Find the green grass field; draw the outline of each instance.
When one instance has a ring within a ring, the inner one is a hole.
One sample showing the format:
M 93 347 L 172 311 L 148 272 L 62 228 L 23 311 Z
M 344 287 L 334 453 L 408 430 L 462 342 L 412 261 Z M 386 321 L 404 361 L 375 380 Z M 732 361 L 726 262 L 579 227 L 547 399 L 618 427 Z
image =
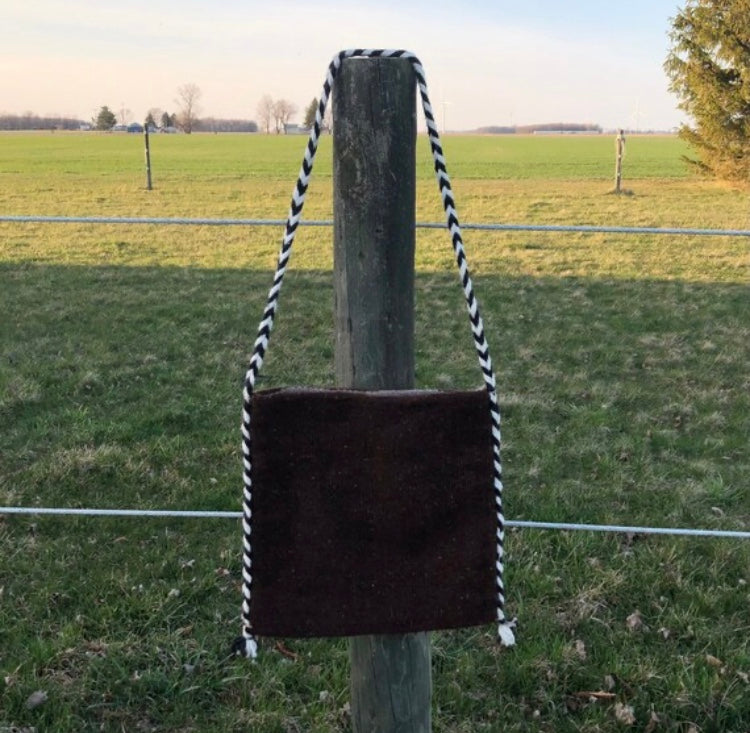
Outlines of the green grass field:
M 749 530 L 750 526 L 750 242 L 743 238 L 466 232 L 465 241 L 497 371 L 502 408 L 507 517 L 517 519 Z M 0 505 L 238 510 L 241 492 L 239 434 L 240 388 L 278 249 L 281 228 L 0 224 Z M 98 519 L 0 516 L 0 731 L 349 731 L 347 641 L 265 640 L 257 665 L 226 656 L 239 627 L 240 531 L 234 520 Z M 433 726 L 437 732 L 616 730 L 745 733 L 750 727 L 750 542 L 523 530 L 510 532 L 507 542 L 509 605 L 523 623 L 517 648 L 500 650 L 489 627 L 433 634 Z M 89 134 L 0 135 L 0 214 L 285 218 L 305 138 L 214 135 L 152 137 L 154 191 L 144 191 L 142 137 Z M 612 138 L 447 137 L 445 151 L 462 221 L 750 228 L 747 192 L 691 177 L 679 158 L 686 150 L 676 138 L 631 138 L 623 170 L 628 196 L 611 195 L 614 151 Z M 264 386 L 333 383 L 331 230 L 300 227 L 264 375 Z M 481 384 L 447 234 L 417 231 L 417 385 L 460 389 Z M 330 139 L 324 139 L 304 212 L 310 219 L 331 217 Z M 426 142 L 419 139 L 418 219 L 443 220 Z
M 614 140 L 608 136 L 451 136 L 442 140 L 454 178 L 491 180 L 610 178 L 614 173 Z M 301 137 L 205 134 L 189 137 L 153 134 L 150 139 L 156 178 L 162 180 L 190 176 L 222 181 L 252 179 L 289 181 L 298 171 L 305 140 Z M 24 178 L 53 173 L 71 176 L 124 178 L 130 172 L 139 184 L 143 179 L 143 139 L 142 135 L 59 133 L 55 135 L 9 133 L 3 136 L 1 170 Z M 688 173 L 680 158 L 689 151 L 684 143 L 675 137 L 634 136 L 628 139 L 624 170 L 634 178 L 686 178 Z M 323 136 L 321 143 L 321 154 L 316 160 L 316 178 L 331 178 L 330 138 Z M 420 135 L 419 178 L 433 178 L 427 137 Z

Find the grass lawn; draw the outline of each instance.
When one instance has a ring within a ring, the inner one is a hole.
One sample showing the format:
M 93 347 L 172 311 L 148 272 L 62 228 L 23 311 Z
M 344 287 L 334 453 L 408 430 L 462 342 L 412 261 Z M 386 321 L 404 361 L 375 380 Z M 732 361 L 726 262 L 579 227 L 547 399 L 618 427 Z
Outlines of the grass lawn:
M 750 241 L 724 238 L 468 232 L 464 236 L 498 376 L 508 519 L 750 529 Z M 240 501 L 239 409 L 241 385 L 282 232 L 270 228 L 0 224 L 0 505 L 239 510 Z M 349 731 L 347 641 L 265 640 L 257 665 L 226 656 L 239 627 L 240 531 L 234 520 L 99 519 L 0 516 L 0 729 L 48 731 Z M 436 732 L 617 730 L 746 733 L 750 724 L 750 542 L 523 530 L 508 533 L 508 607 L 523 623 L 517 648 L 500 650 L 490 627 L 433 634 L 433 725 Z M 159 136 L 152 139 L 155 191 L 145 192 L 141 137 L 121 135 L 0 135 L 0 213 L 284 218 L 305 140 L 257 136 Z M 671 138 L 631 138 L 623 171 L 630 196 L 611 196 L 615 141 L 609 138 L 446 138 L 445 149 L 462 221 L 749 228 L 747 193 L 688 176 L 681 163 L 682 144 Z M 331 231 L 300 227 L 263 378 L 264 386 L 333 383 Z M 419 229 L 417 240 L 417 385 L 449 389 L 481 384 L 447 234 Z M 305 211 L 307 218 L 331 217 L 330 140 L 324 140 Z M 420 140 L 418 219 L 443 219 L 424 140 Z

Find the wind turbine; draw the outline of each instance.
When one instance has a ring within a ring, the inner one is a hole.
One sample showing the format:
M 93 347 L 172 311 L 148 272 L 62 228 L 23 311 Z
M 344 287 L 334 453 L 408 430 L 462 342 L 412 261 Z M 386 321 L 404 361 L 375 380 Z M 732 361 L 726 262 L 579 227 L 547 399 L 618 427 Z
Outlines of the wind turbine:
M 441 97 L 442 119 L 442 131 L 444 135 L 446 132 L 446 107 L 451 106 L 451 103 L 446 101 L 445 98 L 443 89 L 441 84 L 440 97 Z

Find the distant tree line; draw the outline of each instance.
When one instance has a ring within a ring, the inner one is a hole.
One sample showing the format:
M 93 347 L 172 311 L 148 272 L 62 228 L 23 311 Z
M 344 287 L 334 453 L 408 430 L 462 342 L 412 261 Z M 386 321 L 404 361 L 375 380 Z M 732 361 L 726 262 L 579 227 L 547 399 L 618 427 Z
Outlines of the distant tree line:
M 153 107 L 148 110 L 143 125 L 132 123 L 131 128 L 155 130 L 161 128 L 172 132 L 179 129 L 188 134 L 194 131 L 211 132 L 257 132 L 258 126 L 253 120 L 239 119 L 222 119 L 211 117 L 202 118 L 198 116 L 200 111 L 199 102 L 202 94 L 200 89 L 196 84 L 190 83 L 178 87 L 175 103 L 179 108 L 178 112 L 172 114 L 157 107 Z M 41 117 L 30 112 L 20 115 L 4 114 L 0 116 L 0 130 L 40 130 L 61 129 L 65 130 L 92 129 L 109 132 L 119 124 L 124 130 L 133 119 L 133 113 L 123 105 L 119 111 L 119 118 L 109 106 L 103 104 L 90 121 L 54 116 Z M 291 103 L 284 102 L 278 109 L 278 114 L 283 116 L 285 124 L 296 110 Z
M 600 125 L 584 123 L 565 123 L 557 122 L 517 126 L 489 126 L 478 128 L 476 132 L 484 134 L 532 134 L 536 132 L 578 132 L 601 133 L 602 129 Z
M 252 120 L 238 119 L 226 119 L 208 117 L 195 120 L 193 124 L 193 130 L 199 132 L 233 132 L 237 133 L 242 132 L 250 133 L 258 131 L 258 126 L 256 122 Z
M 50 130 L 54 129 L 67 130 L 77 130 L 86 123 L 79 119 L 57 116 L 41 116 L 28 112 L 21 115 L 5 114 L 0 115 L 0 130 L 8 131 L 17 130 Z
M 602 128 L 598 125 L 594 124 L 589 124 L 553 122 L 554 123 L 548 123 L 520 126 L 516 126 L 516 132 L 523 134 L 527 134 L 537 132 L 591 132 L 598 133 L 602 132 Z
M 189 132 L 257 132 L 258 126 L 255 121 L 244 119 L 224 119 L 211 117 L 201 118 L 193 117 L 190 122 Z M 178 129 L 188 132 L 181 115 L 164 112 L 157 108 L 150 108 L 143 124 L 150 130 L 165 129 L 171 131 Z M 117 122 L 116 117 L 107 106 L 103 106 L 96 117 L 91 122 L 95 130 L 111 131 Z

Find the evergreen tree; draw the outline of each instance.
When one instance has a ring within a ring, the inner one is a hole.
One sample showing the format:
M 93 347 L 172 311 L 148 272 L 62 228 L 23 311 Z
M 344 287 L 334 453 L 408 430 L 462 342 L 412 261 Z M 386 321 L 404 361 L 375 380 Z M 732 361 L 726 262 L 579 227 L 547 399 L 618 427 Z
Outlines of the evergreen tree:
M 306 110 L 304 115 L 303 124 L 306 128 L 311 128 L 314 124 L 316 113 L 319 103 L 317 98 L 313 98 Z
M 689 114 L 694 124 L 682 126 L 679 134 L 697 150 L 699 160 L 691 161 L 706 173 L 729 180 L 750 182 L 750 0 L 687 0 L 686 5 L 672 21 L 671 48 L 664 67 L 671 81 L 670 89 L 680 97 L 680 108 Z
M 93 122 L 95 130 L 111 130 L 116 123 L 117 120 L 115 114 L 106 105 L 101 107 L 99 112 Z

